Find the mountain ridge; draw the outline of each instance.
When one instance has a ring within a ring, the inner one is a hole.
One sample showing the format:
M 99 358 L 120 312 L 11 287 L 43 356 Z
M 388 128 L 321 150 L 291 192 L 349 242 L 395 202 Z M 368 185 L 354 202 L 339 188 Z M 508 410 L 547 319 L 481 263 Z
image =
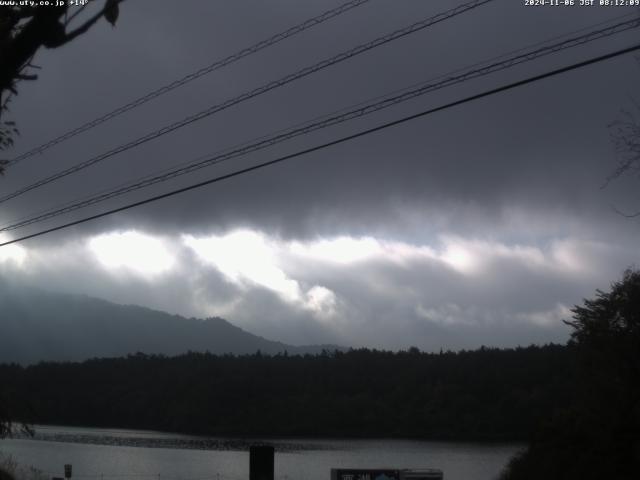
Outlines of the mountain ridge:
M 287 353 L 294 354 L 315 354 L 325 350 L 344 349 L 334 345 L 312 345 L 294 346 L 255 335 L 218 316 L 202 319 L 177 315 L 137 305 L 123 305 L 86 295 L 59 293 L 28 287 L 9 286 L 6 282 L 0 282 L 0 363 L 32 364 L 42 361 L 79 361 L 99 357 L 118 357 L 136 353 L 174 355 L 185 353 L 189 351 L 222 354 L 249 354 L 258 351 L 267 354 Z

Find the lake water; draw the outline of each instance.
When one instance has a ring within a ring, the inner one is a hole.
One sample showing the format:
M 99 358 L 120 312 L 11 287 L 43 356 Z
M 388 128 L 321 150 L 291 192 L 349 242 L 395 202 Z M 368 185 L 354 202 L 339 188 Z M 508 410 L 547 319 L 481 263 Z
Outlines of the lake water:
M 0 441 L 0 453 L 10 455 L 20 464 L 33 466 L 49 476 L 63 476 L 63 466 L 68 463 L 73 465 L 73 479 L 84 480 L 244 480 L 249 477 L 249 458 L 248 447 L 252 442 L 244 440 L 193 436 L 146 431 L 39 426 L 34 439 L 17 438 Z M 330 468 L 343 467 L 375 468 L 379 467 L 402 468 L 437 468 L 443 470 L 445 480 L 488 480 L 496 477 L 511 457 L 522 446 L 511 444 L 490 444 L 434 442 L 399 440 L 291 439 L 259 439 L 258 443 L 267 443 L 275 446 L 275 476 L 280 480 L 328 480 Z

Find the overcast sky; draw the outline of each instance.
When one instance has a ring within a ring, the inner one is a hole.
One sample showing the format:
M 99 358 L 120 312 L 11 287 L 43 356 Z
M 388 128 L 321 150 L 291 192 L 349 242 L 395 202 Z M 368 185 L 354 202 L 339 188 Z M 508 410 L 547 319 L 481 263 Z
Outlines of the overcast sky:
M 0 274 L 13 281 L 59 291 L 86 294 L 121 303 L 132 303 L 194 317 L 220 316 L 258 335 L 295 344 L 331 342 L 347 345 L 434 350 L 565 342 L 569 332 L 560 320 L 570 316 L 569 308 L 619 278 L 626 267 L 640 264 L 640 224 L 614 212 L 640 210 L 639 178 L 623 178 L 601 187 L 618 162 L 607 126 L 640 99 L 640 61 L 628 55 L 457 107 L 253 173 L 0 250 Z M 0 205 L 2 223 L 49 208 L 444 74 L 528 46 L 626 14 L 640 14 L 637 7 L 532 7 L 519 0 L 498 0 L 239 105 Z M 9 112 L 22 131 L 10 158 L 176 79 L 341 3 L 337 1 L 249 0 L 209 1 L 127 0 L 115 28 L 102 21 L 83 37 L 61 49 L 40 51 L 34 62 L 41 67 L 37 82 L 23 82 Z M 461 3 L 451 0 L 372 0 L 366 4 L 284 42 L 199 79 L 103 125 L 12 167 L 0 181 L 2 195 L 255 87 Z M 509 82 L 631 45 L 639 39 L 637 29 L 415 99 L 405 104 L 65 216 L 7 234 L 0 238 L 10 239 L 308 147 Z

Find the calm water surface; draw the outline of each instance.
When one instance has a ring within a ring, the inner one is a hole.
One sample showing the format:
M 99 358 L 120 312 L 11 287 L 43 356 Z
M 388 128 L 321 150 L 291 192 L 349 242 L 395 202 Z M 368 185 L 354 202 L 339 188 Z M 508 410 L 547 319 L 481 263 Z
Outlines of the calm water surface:
M 73 478 L 80 480 L 248 480 L 249 466 L 248 441 L 244 440 L 193 436 L 145 431 L 39 426 L 34 439 L 13 439 L 0 441 L 0 452 L 11 456 L 21 464 L 36 467 L 50 476 L 62 476 L 64 463 L 73 464 Z M 328 480 L 330 468 L 347 467 L 439 468 L 444 471 L 445 480 L 487 480 L 495 478 L 510 458 L 522 446 L 514 444 L 488 445 L 469 443 L 430 442 L 397 440 L 292 439 L 284 440 L 260 439 L 260 443 L 272 444 L 276 447 L 275 473 L 278 480 Z

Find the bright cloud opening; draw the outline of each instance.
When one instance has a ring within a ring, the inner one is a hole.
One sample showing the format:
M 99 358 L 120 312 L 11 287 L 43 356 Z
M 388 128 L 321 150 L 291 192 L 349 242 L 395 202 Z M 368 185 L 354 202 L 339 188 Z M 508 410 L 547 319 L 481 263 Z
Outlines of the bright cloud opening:
M 14 263 L 21 267 L 25 261 L 27 257 L 27 253 L 26 249 L 20 246 L 13 244 L 15 245 L 8 245 L 0 248 L 0 263 L 10 262 Z
M 570 320 L 573 316 L 571 309 L 567 306 L 559 302 L 552 310 L 540 311 L 523 313 L 519 313 L 516 315 L 516 319 L 527 323 L 533 324 L 540 327 L 554 327 L 561 324 L 562 320 Z
M 225 276 L 227 280 L 246 290 L 255 284 L 275 292 L 284 301 L 311 312 L 318 317 L 327 318 L 334 315 L 336 302 L 335 294 L 327 288 L 317 285 L 313 286 L 305 293 L 299 282 L 288 275 L 281 266 L 280 258 L 287 249 L 284 245 L 274 240 L 270 241 L 263 234 L 248 230 L 238 230 L 222 236 L 212 236 L 204 238 L 198 238 L 188 235 L 183 236 L 184 243 L 194 251 L 201 261 L 213 266 Z
M 440 259 L 454 269 L 462 273 L 474 273 L 478 268 L 477 256 L 469 249 L 464 247 L 463 245 L 453 244 L 448 244 Z
M 304 244 L 300 242 L 294 242 L 290 244 L 290 248 L 293 253 L 302 256 L 326 262 L 332 262 L 346 264 L 353 263 L 370 259 L 383 253 L 382 247 L 378 241 L 370 237 L 360 238 L 342 237 L 331 239 L 325 239 L 316 242 Z
M 221 236 L 214 236 L 198 239 L 188 235 L 183 237 L 183 241 L 205 262 L 211 264 L 222 273 L 232 282 L 245 288 L 251 283 L 256 284 L 277 292 L 284 300 L 291 302 L 299 301 L 301 297 L 300 287 L 296 281 L 287 277 L 283 270 L 278 267 L 275 254 L 276 248 L 271 244 L 267 242 L 264 236 L 256 232 L 245 230 L 240 230 Z
M 175 263 L 174 257 L 159 239 L 133 231 L 129 231 L 121 233 L 113 233 L 101 235 L 93 238 L 88 242 L 88 247 L 102 265 L 109 270 L 127 270 L 145 276 L 161 274 L 171 269 Z
M 325 287 L 319 286 L 313 286 L 307 293 L 306 308 L 312 311 L 318 317 L 324 319 L 329 319 L 336 316 L 337 300 L 334 292 Z
M 410 259 L 423 258 L 436 258 L 435 252 L 431 247 L 413 245 L 401 242 L 391 242 L 379 240 L 372 237 L 364 237 L 358 238 L 343 236 L 331 239 L 326 239 L 305 244 L 300 242 L 293 242 L 289 244 L 289 251 L 298 256 L 328 263 L 351 264 L 377 260 L 389 261 L 397 263 L 403 263 Z

